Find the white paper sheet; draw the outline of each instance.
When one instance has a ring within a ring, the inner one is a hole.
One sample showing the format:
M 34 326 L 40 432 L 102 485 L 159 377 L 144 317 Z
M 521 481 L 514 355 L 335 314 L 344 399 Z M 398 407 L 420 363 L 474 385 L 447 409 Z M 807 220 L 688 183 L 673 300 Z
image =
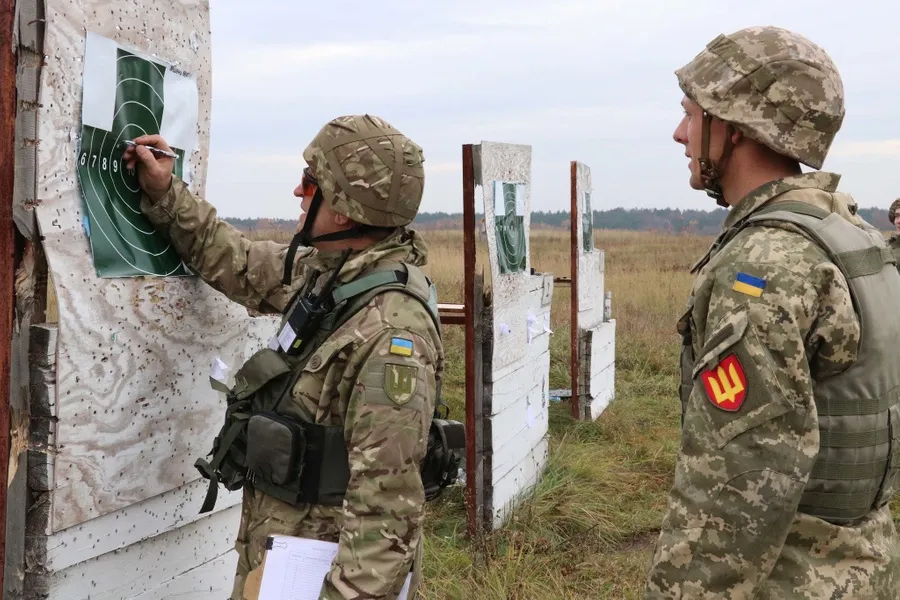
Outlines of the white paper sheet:
M 324 579 L 338 550 L 338 544 L 329 542 L 279 535 L 270 537 L 271 548 L 267 549 L 260 591 L 259 600 L 318 600 Z M 398 600 L 407 600 L 411 578 L 411 573 L 407 577 Z

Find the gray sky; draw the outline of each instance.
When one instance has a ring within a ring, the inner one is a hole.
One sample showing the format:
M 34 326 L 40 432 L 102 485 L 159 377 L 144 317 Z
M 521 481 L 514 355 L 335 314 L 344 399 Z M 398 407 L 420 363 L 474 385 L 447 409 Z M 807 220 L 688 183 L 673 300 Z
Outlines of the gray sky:
M 852 193 L 861 206 L 887 206 L 900 195 L 900 74 L 896 46 L 896 16 L 886 0 L 859 2 L 786 1 L 660 0 L 557 0 L 555 7 L 545 0 L 457 0 L 441 3 L 403 0 L 366 3 L 337 0 L 322 4 L 281 0 L 211 0 L 213 67 L 212 131 L 207 196 L 223 216 L 296 218 L 300 203 L 291 195 L 303 169 L 302 150 L 323 124 L 337 115 L 366 112 L 382 116 L 423 146 L 426 158 L 425 211 L 461 212 L 461 145 L 484 140 L 532 145 L 532 210 L 567 210 L 569 160 L 580 160 L 592 167 L 595 209 L 646 207 L 715 208 L 714 201 L 688 187 L 687 160 L 671 135 L 681 117 L 680 93 L 673 71 L 694 57 L 713 36 L 753 25 L 776 25 L 798 31 L 824 47 L 836 62 L 845 83 L 847 117 L 823 169 L 843 174 L 841 189 Z

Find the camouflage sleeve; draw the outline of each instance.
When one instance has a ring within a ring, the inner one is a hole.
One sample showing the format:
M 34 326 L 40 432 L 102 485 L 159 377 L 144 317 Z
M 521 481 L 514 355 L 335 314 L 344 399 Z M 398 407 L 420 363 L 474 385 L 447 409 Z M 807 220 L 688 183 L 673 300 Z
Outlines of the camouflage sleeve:
M 345 425 L 345 436 L 348 441 L 350 477 L 345 498 L 338 552 L 322 591 L 322 600 L 353 599 L 395 599 L 411 569 L 416 550 L 421 543 L 421 531 L 424 514 L 424 492 L 419 466 L 425 454 L 436 392 L 435 373 L 435 350 L 423 337 L 402 328 L 387 328 L 359 349 L 367 354 L 348 404 Z
M 735 257 L 749 262 L 724 262 L 705 283 L 711 285 L 706 334 L 693 369 L 694 385 L 686 407 L 680 452 L 661 532 L 647 577 L 644 599 L 692 598 L 737 600 L 754 598 L 779 557 L 818 450 L 818 423 L 812 395 L 812 376 L 843 371 L 855 359 L 860 332 L 846 281 L 833 265 L 821 262 L 819 252 L 801 252 L 785 267 L 784 246 L 758 233 L 755 242 L 735 251 Z
M 144 194 L 140 208 L 158 230 L 169 239 L 187 265 L 197 272 L 204 281 L 234 301 L 262 312 L 281 312 L 291 299 L 291 289 L 281 283 L 287 246 L 270 241 L 251 241 L 229 223 L 217 218 L 217 211 L 209 202 L 195 196 L 179 178 L 173 176 L 173 183 L 166 195 L 154 203 Z M 311 249 L 300 248 L 297 257 L 310 253 Z M 304 274 L 295 272 L 295 282 L 302 280 Z

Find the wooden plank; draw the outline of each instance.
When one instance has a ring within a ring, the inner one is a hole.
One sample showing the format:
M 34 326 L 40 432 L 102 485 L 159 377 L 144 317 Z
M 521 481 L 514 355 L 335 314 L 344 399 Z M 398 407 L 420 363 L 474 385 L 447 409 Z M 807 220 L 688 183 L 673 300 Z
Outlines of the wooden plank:
M 499 525 L 527 488 L 537 480 L 545 465 L 547 440 L 549 392 L 549 320 L 554 280 L 551 274 L 532 273 L 530 255 L 530 219 L 531 147 L 522 145 L 481 142 L 475 169 L 481 192 L 491 271 L 492 298 L 490 316 L 490 347 L 485 351 L 483 414 L 484 444 L 485 517 L 493 528 Z M 495 211 L 495 182 L 521 184 L 520 196 L 515 199 L 515 210 L 510 213 L 511 201 L 506 199 L 505 214 L 521 217 L 524 236 L 515 247 L 524 249 L 524 269 L 502 272 L 501 259 L 509 262 L 510 252 L 501 257 L 501 250 Z
M 36 197 L 36 175 L 38 136 L 38 115 L 41 64 L 43 60 L 42 48 L 43 36 L 43 2 L 38 0 L 16 0 L 17 16 L 17 49 L 18 59 L 16 83 L 17 91 L 17 107 L 15 132 L 16 159 L 13 201 L 13 217 L 19 232 L 28 239 L 34 239 L 35 229 L 34 208 Z
M 16 57 L 13 44 L 13 34 L 15 19 L 15 0 L 0 0 L 0 481 L 8 482 L 10 451 L 10 437 L 11 417 L 10 412 L 11 374 L 14 328 L 13 314 L 15 301 L 14 274 L 16 255 L 15 230 L 13 223 L 13 203 L 15 172 L 16 71 Z M 4 491 L 0 496 L 0 540 L 0 564 L 6 565 L 5 553 L 6 549 L 8 492 Z M 5 589 L 4 576 L 6 569 L 0 570 L 0 589 Z
M 45 566 L 50 571 L 61 571 L 80 562 L 117 550 L 139 545 L 145 540 L 166 532 L 176 530 L 200 518 L 198 511 L 203 502 L 208 487 L 206 479 L 193 482 L 155 497 L 50 535 L 46 541 L 47 547 Z M 216 505 L 213 514 L 241 504 L 243 492 L 220 489 Z
M 615 395 L 615 320 L 611 320 L 602 323 L 590 332 L 590 350 L 586 367 L 590 367 L 589 380 L 586 384 L 585 392 L 591 399 L 590 404 L 585 407 L 584 419 L 595 420 L 605 410 L 614 399 Z
M 123 600 L 138 597 L 183 574 L 224 557 L 232 556 L 219 564 L 224 582 L 228 576 L 233 577 L 236 561 L 232 548 L 240 517 L 240 507 L 236 506 L 193 522 L 181 528 L 146 540 L 121 551 L 104 554 L 50 575 L 47 585 L 47 600 Z M 233 586 L 224 584 L 214 591 L 220 599 L 228 596 Z
M 277 326 L 276 318 L 249 318 L 246 309 L 229 301 L 196 278 L 97 279 L 82 221 L 81 198 L 74 159 L 79 143 L 83 56 L 86 31 L 93 31 L 166 61 L 178 63 L 180 69 L 197 77 L 199 92 L 198 150 L 190 157 L 192 190 L 203 194 L 209 141 L 210 80 L 209 6 L 206 0 L 48 0 L 39 128 L 37 216 L 59 305 L 58 396 L 54 417 L 58 419 L 50 531 L 58 532 L 170 491 L 200 478 L 192 463 L 208 451 L 222 418 L 222 398 L 208 387 L 209 366 L 218 354 L 233 369 L 266 343 Z
M 158 587 L 128 600 L 221 600 L 230 596 L 233 585 L 235 567 L 237 560 L 237 554 L 233 552 L 229 553 L 201 566 L 186 572 Z
M 476 262 L 476 247 L 474 239 L 475 213 L 474 184 L 475 186 L 473 148 L 471 144 L 462 146 L 462 174 L 464 229 L 464 267 L 465 327 L 466 391 L 465 396 L 466 418 L 466 498 L 467 534 L 471 537 L 476 535 L 480 529 L 480 524 L 478 507 L 481 501 L 476 474 L 481 459 L 477 454 L 476 442 L 474 438 L 477 426 L 476 417 L 476 396 L 480 384 L 469 372 L 470 366 L 474 364 L 477 350 L 475 342 L 480 315 L 476 310 L 476 296 L 474 275 Z
M 572 233 L 573 279 L 577 278 L 576 289 L 572 296 L 574 320 L 572 327 L 573 334 L 577 333 L 577 343 L 573 343 L 572 367 L 573 375 L 573 412 L 578 419 L 595 420 L 614 397 L 614 379 L 597 375 L 614 363 L 614 348 L 610 349 L 606 339 L 614 339 L 615 321 L 605 321 L 605 252 L 594 246 L 592 203 L 593 188 L 590 168 L 581 162 L 572 161 Z
M 29 345 L 34 293 L 34 268 L 35 258 L 34 245 L 27 241 L 15 276 L 16 310 L 16 320 L 11 342 L 10 396 L 9 405 L 11 419 L 8 473 L 7 504 L 5 518 L 7 525 L 5 541 L 5 558 L 3 584 L 4 598 L 18 597 L 23 591 L 25 567 L 26 523 L 29 500 L 27 459 L 29 442 L 29 394 Z
M 493 484 L 492 526 L 496 528 L 502 526 L 508 519 L 512 510 L 516 508 L 522 499 L 526 498 L 540 481 L 541 476 L 546 466 L 549 454 L 549 441 L 545 436 L 539 445 L 520 460 L 515 468 Z

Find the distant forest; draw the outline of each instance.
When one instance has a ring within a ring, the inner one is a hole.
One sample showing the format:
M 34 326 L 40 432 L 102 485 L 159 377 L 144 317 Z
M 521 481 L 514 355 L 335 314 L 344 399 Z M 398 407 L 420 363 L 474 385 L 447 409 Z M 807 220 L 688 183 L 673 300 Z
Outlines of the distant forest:
M 616 209 L 592 212 L 594 227 L 600 229 L 643 231 L 656 231 L 674 233 L 693 233 L 703 235 L 713 235 L 719 232 L 727 211 L 721 208 L 708 211 L 669 209 Z M 412 227 L 420 230 L 461 229 L 463 220 L 462 213 L 449 213 L 438 212 L 418 214 Z M 273 230 L 295 231 L 296 220 L 224 218 L 242 231 Z M 533 211 L 531 215 L 531 226 L 535 229 L 568 229 L 570 225 L 570 213 L 561 211 L 555 212 Z M 866 208 L 859 211 L 865 220 L 882 230 L 892 229 L 887 221 L 887 208 Z M 483 215 L 478 214 L 475 219 L 480 222 Z

